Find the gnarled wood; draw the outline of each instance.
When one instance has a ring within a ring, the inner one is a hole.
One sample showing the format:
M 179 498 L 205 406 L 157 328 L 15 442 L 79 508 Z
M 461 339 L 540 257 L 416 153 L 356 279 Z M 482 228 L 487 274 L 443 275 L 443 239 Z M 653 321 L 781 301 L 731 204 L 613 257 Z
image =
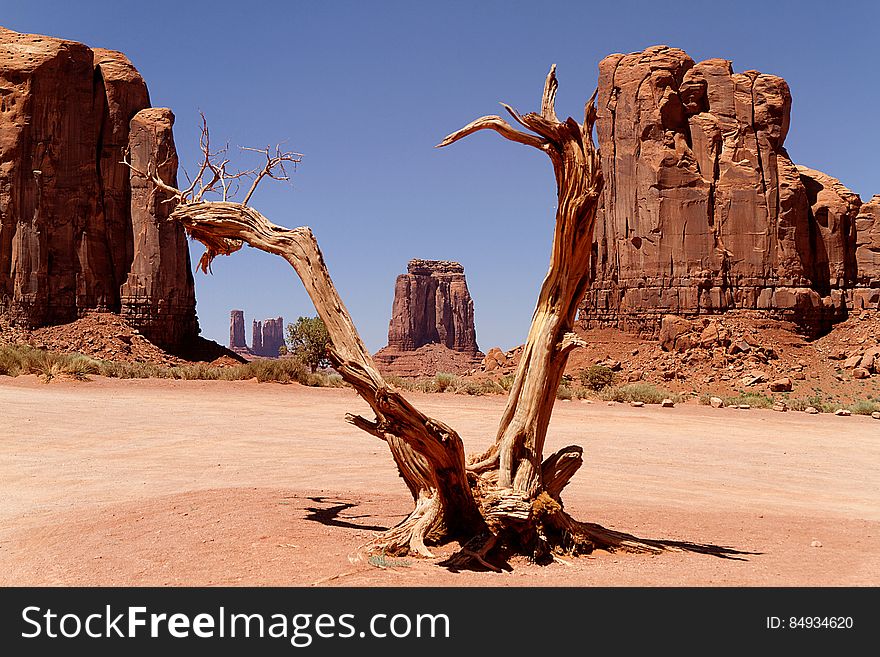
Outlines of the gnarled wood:
M 420 412 L 381 376 L 362 341 L 330 277 L 315 238 L 308 227 L 288 229 L 274 225 L 246 203 L 263 177 L 281 179 L 273 170 L 296 155 L 264 150 L 267 162 L 262 172 L 250 171 L 255 179 L 243 203 L 228 202 L 226 180 L 238 175 L 226 173 L 226 162 L 202 165 L 198 179 L 212 171 L 215 176 L 195 193 L 195 185 L 185 192 L 161 187 L 154 169 L 142 174 L 156 178 L 157 185 L 174 195 L 178 204 L 171 216 L 207 247 L 199 266 L 207 272 L 213 257 L 235 253 L 244 243 L 286 259 L 298 274 L 330 335 L 329 356 L 336 370 L 370 406 L 376 418 L 347 415 L 348 422 L 387 443 L 400 473 L 414 498 L 415 508 L 406 519 L 371 542 L 371 549 L 391 554 L 411 553 L 432 556 L 427 544 L 453 538 L 462 539 L 462 549 L 446 562 L 452 568 L 472 563 L 496 570 L 489 553 L 500 548 L 528 554 L 537 560 L 547 560 L 554 551 L 585 552 L 596 548 L 657 551 L 659 543 L 643 543 L 631 536 L 572 519 L 564 510 L 560 493 L 583 463 L 581 447 L 566 447 L 544 460 L 543 448 L 555 398 L 570 351 L 582 342 L 573 331 L 576 309 L 589 282 L 589 265 L 593 227 L 603 180 L 591 133 L 596 114 L 592 97 L 587 104 L 583 123 L 558 119 L 554 108 L 557 85 L 554 65 L 546 79 L 540 113 L 521 114 L 504 104 L 513 120 L 530 132 L 519 131 L 498 116 L 484 116 L 445 138 L 442 147 L 480 130 L 492 130 L 512 141 L 541 149 L 550 158 L 557 181 L 558 206 L 549 269 L 540 291 L 527 340 L 493 446 L 466 462 L 461 438 L 451 427 Z M 219 183 L 224 201 L 206 202 L 202 198 Z M 211 157 L 206 141 L 203 151 L 207 160 Z
M 238 251 L 242 243 L 285 258 L 296 271 L 329 333 L 332 345 L 329 354 L 336 370 L 372 408 L 376 416 L 374 421 L 351 417 L 352 423 L 387 442 L 400 472 L 417 505 L 413 513 L 400 524 L 376 540 L 376 547 L 390 553 L 414 552 L 430 556 L 424 541 L 464 535 L 469 536 L 481 530 L 484 524 L 473 497 L 465 472 L 463 443 L 457 433 L 449 426 L 420 412 L 382 377 L 364 345 L 329 275 L 322 254 L 310 229 L 306 227 L 287 229 L 274 225 L 254 209 L 239 203 L 219 201 L 213 202 L 180 203 L 170 217 L 184 224 L 191 235 L 205 244 L 207 249 L 202 265 L 206 269 L 214 257 Z
M 554 64 L 545 83 L 540 114 L 520 114 L 510 107 L 504 106 L 517 122 L 538 135 L 526 143 L 517 131 L 514 141 L 535 145 L 534 140 L 540 142 L 539 148 L 550 156 L 557 182 L 558 205 L 549 269 L 540 291 L 529 333 L 494 445 L 487 453 L 473 460 L 470 469 L 477 472 L 498 464 L 498 487 L 515 489 L 532 499 L 542 491 L 542 451 L 552 409 L 570 351 L 577 343 L 573 328 L 577 307 L 589 282 L 589 264 L 594 223 L 603 181 L 598 155 L 591 138 L 595 114 L 592 98 L 587 105 L 583 125 L 569 118 L 562 123 L 557 119 L 554 106 L 557 84 Z M 448 145 L 479 129 L 492 129 L 508 139 L 512 139 L 509 128 L 500 129 L 493 117 L 484 117 L 446 138 L 439 146 Z

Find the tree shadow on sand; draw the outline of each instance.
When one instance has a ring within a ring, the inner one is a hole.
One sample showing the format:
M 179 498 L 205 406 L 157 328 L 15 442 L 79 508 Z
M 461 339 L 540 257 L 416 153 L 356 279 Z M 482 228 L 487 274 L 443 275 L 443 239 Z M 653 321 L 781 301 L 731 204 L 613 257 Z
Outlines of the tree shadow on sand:
M 307 498 L 318 504 L 337 503 L 333 506 L 323 508 L 309 507 L 303 509 L 309 513 L 304 519 L 321 523 L 328 526 L 371 531 L 386 531 L 389 527 L 376 525 L 363 525 L 349 522 L 338 517 L 342 512 L 358 506 L 356 503 L 333 500 L 324 497 L 318 496 Z M 346 516 L 351 519 L 368 518 L 373 517 L 368 514 L 360 515 Z
M 622 551 L 627 551 L 627 543 L 633 543 L 655 549 L 657 553 L 664 552 L 687 552 L 701 554 L 723 559 L 742 561 L 748 561 L 747 556 L 761 555 L 761 552 L 743 550 L 721 545 L 664 539 L 650 539 L 638 537 L 632 534 L 611 530 L 594 523 L 583 523 L 581 524 L 600 534 L 612 537 Z M 492 554 L 479 559 L 474 558 L 474 549 L 481 541 L 481 537 L 476 537 L 439 564 L 452 572 L 467 570 L 480 572 L 492 570 L 497 572 L 513 570 L 508 561 L 511 552 L 502 548 L 494 550 Z M 551 554 L 546 554 L 545 563 L 553 562 L 556 558 Z

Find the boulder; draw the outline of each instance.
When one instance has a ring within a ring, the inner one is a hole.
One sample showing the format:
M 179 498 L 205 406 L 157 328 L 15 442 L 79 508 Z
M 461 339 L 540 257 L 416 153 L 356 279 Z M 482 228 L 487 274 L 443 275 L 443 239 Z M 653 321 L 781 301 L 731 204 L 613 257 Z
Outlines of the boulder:
M 808 414 L 819 414 L 820 412 L 817 408 L 810 406 L 808 406 L 808 407 L 804 409 L 804 412 Z
M 662 349 L 666 351 L 685 351 L 691 347 L 692 343 L 687 337 L 694 329 L 693 325 L 690 321 L 675 315 L 666 315 L 662 318 L 659 335 L 659 341 Z
M 713 396 L 714 397 L 710 397 L 710 405 L 714 408 L 722 408 L 724 404 L 723 400 L 721 398 Z
M 772 392 L 790 392 L 792 389 L 793 383 L 791 378 L 787 377 L 784 377 L 779 379 L 772 381 L 769 386 Z
M 852 375 L 854 379 L 866 379 L 870 377 L 870 373 L 868 370 L 861 367 L 857 367 L 852 370 Z

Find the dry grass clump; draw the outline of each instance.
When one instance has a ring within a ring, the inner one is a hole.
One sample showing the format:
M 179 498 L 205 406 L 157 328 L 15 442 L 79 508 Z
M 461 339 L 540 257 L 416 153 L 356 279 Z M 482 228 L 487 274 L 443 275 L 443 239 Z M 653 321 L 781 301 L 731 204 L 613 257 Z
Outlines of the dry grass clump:
M 88 380 L 89 375 L 98 375 L 111 378 L 132 379 L 157 378 L 188 380 L 221 380 L 230 381 L 255 379 L 260 382 L 298 383 L 320 387 L 340 387 L 344 385 L 341 376 L 332 372 L 313 372 L 297 358 L 264 359 L 228 366 L 221 366 L 203 362 L 180 366 L 165 366 L 152 363 L 136 362 L 132 363 L 97 360 L 80 354 L 55 352 L 37 349 L 26 345 L 0 345 L 0 375 L 16 376 L 28 374 L 38 374 L 46 383 L 63 375 L 81 380 Z
M 671 399 L 676 403 L 686 400 L 685 396 L 662 389 L 647 383 L 632 383 L 624 385 L 604 388 L 599 394 L 600 398 L 606 401 L 625 402 L 642 402 L 646 404 L 659 404 L 665 399 Z

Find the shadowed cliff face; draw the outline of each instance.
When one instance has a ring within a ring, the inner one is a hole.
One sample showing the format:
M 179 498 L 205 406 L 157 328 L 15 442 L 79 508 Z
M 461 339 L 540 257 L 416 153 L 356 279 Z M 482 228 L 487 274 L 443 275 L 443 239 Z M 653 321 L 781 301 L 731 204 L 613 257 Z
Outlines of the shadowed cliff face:
M 150 158 L 157 158 L 166 181 L 175 183 L 177 162 L 172 133 L 173 115 L 170 110 L 150 108 L 146 84 L 123 54 L 49 37 L 21 34 L 0 28 L 0 311 L 19 324 L 32 327 L 69 322 L 90 309 L 120 313 L 154 342 L 175 347 L 198 334 L 192 273 L 183 228 L 164 221 L 172 209 L 147 181 L 132 178 L 129 169 L 120 163 L 126 148 L 131 148 L 133 164 L 143 167 Z
M 751 71 L 735 74 L 728 60 L 714 59 L 696 63 L 683 51 L 658 45 L 636 54 L 608 56 L 600 62 L 596 126 L 606 183 L 593 246 L 594 283 L 582 306 L 581 318 L 587 325 L 608 324 L 639 332 L 656 333 L 661 315 L 713 313 L 733 308 L 762 309 L 778 313 L 816 333 L 845 316 L 847 303 L 862 302 L 852 292 L 856 279 L 856 219 L 861 201 L 830 175 L 793 165 L 783 145 L 789 126 L 791 95 L 784 79 Z
M 428 344 L 439 344 L 455 351 L 471 354 L 478 353 L 475 331 L 473 303 L 467 287 L 463 266 L 458 263 L 447 261 L 411 260 L 408 266 L 408 273 L 398 276 L 395 287 L 395 294 L 389 331 L 388 348 L 401 351 L 412 351 Z

